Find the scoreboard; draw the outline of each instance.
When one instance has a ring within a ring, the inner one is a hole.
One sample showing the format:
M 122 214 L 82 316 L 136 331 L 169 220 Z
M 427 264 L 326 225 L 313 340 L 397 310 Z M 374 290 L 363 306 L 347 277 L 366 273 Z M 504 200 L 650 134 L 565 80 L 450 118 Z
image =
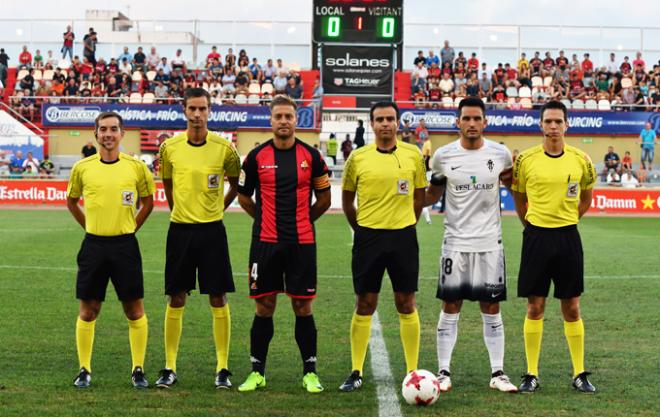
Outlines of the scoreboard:
M 313 41 L 317 43 L 345 43 L 368 44 L 398 44 L 402 43 L 403 7 L 403 0 L 314 0 L 313 23 Z

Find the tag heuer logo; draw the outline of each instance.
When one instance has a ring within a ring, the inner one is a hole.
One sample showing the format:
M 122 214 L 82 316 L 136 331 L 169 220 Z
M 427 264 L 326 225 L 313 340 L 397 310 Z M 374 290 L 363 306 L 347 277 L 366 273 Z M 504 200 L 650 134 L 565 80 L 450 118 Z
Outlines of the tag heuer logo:
M 335 78 L 334 80 L 334 84 L 337 86 L 342 86 L 344 82 L 344 79 L 342 78 Z

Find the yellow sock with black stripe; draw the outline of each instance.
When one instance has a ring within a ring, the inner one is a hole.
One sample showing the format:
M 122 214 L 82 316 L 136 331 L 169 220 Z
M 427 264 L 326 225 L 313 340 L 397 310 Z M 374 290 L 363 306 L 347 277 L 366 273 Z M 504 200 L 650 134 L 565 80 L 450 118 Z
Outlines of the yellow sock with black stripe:
M 362 376 L 364 363 L 366 356 L 371 330 L 372 315 L 359 315 L 355 312 L 352 318 L 350 333 L 352 368 L 353 371 L 358 370 Z
M 213 316 L 213 333 L 216 351 L 217 362 L 216 373 L 223 369 L 228 369 L 228 359 L 231 330 L 231 318 L 229 306 L 227 303 L 221 307 L 211 307 Z
M 95 327 L 96 320 L 87 322 L 78 317 L 76 324 L 76 344 L 80 368 L 84 368 L 91 373 L 91 360 L 93 347 Z
M 403 347 L 407 370 L 407 373 L 417 369 L 420 343 L 420 321 L 417 309 L 413 313 L 407 314 L 399 313 L 400 329 L 400 335 Z
M 147 346 L 148 332 L 148 320 L 146 314 L 136 320 L 128 320 L 129 330 L 129 341 L 131 350 L 132 364 L 132 370 L 136 367 L 140 367 L 144 368 L 144 364 Z
M 584 370 L 584 340 L 585 336 L 584 325 L 582 319 L 580 319 L 574 322 L 568 322 L 564 321 L 564 332 L 568 345 L 574 372 L 573 375 L 574 377 L 585 371 Z
M 524 323 L 524 337 L 525 351 L 527 363 L 527 374 L 538 376 L 538 366 L 540 354 L 543 329 L 543 319 L 533 320 L 526 317 Z
M 182 332 L 182 322 L 184 307 L 172 307 L 168 305 L 166 309 L 164 328 L 165 349 L 166 363 L 165 367 L 176 372 L 176 363 L 180 339 Z

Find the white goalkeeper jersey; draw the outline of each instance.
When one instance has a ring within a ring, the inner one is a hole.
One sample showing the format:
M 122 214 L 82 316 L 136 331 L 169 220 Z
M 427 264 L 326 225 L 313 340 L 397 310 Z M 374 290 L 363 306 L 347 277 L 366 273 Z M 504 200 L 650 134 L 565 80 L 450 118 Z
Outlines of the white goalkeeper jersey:
M 506 147 L 486 138 L 482 147 L 477 150 L 468 150 L 462 147 L 459 139 L 436 150 L 431 161 L 432 177 L 431 183 L 437 184 L 446 177 L 444 236 L 443 247 L 448 250 L 464 252 L 483 252 L 496 250 L 501 247 L 500 183 L 499 177 L 502 172 L 512 167 L 512 155 Z

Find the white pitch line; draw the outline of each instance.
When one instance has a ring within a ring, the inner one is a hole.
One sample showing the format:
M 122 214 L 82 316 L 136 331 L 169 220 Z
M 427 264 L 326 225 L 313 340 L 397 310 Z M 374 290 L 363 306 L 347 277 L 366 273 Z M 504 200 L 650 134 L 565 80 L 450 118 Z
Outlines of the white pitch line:
M 589 279 L 622 280 L 649 279 L 660 279 L 660 275 L 655 275 L 651 274 L 649 275 L 585 275 L 584 278 Z M 37 265 L 4 265 L 0 264 L 0 269 L 24 269 L 41 270 L 64 271 L 77 271 L 76 267 L 43 266 Z M 320 274 L 316 277 L 324 279 L 351 279 L 352 275 L 326 275 Z M 164 274 L 164 269 L 160 270 L 153 270 L 145 269 L 142 273 L 151 274 Z M 433 276 L 421 276 L 419 280 L 430 280 L 437 281 L 438 278 Z M 242 272 L 234 272 L 234 276 L 246 276 L 249 274 Z
M 399 401 L 394 387 L 395 385 L 390 366 L 389 356 L 382 333 L 382 329 L 377 311 L 372 316 L 370 347 L 371 365 L 374 383 L 376 384 L 377 397 L 378 401 L 378 417 L 403 417 Z

